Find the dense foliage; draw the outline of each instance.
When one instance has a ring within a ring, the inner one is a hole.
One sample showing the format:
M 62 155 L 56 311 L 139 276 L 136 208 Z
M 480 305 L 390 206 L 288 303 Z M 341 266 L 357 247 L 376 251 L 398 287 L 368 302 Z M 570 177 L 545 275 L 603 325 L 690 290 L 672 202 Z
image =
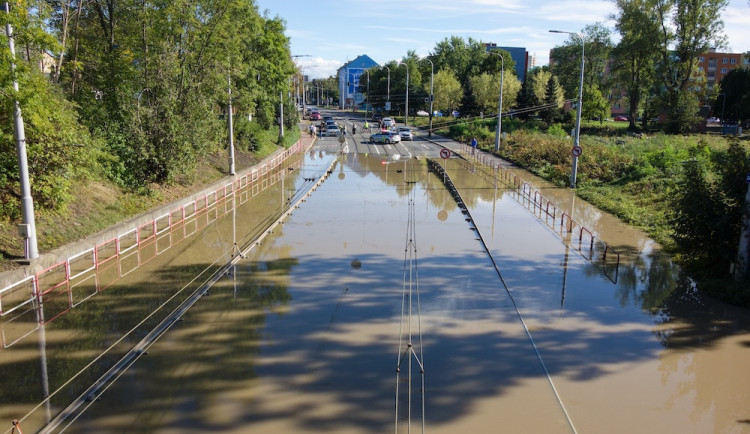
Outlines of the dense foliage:
M 299 116 L 288 96 L 294 68 L 282 19 L 261 16 L 252 0 L 187 1 L 167 2 L 65 0 L 27 3 L 19 0 L 1 19 L 12 23 L 16 32 L 16 75 L 21 91 L 13 92 L 9 46 L 0 47 L 0 101 L 3 105 L 0 144 L 0 218 L 16 218 L 18 213 L 19 180 L 12 126 L 13 101 L 19 100 L 24 115 L 32 190 L 38 213 L 59 208 L 65 205 L 72 179 L 95 171 L 126 189 L 144 190 L 152 183 L 169 183 L 191 172 L 211 153 L 227 146 L 227 107 L 230 85 L 237 124 L 238 146 L 248 150 L 257 149 L 259 132 L 275 125 L 282 105 L 287 129 L 296 125 Z

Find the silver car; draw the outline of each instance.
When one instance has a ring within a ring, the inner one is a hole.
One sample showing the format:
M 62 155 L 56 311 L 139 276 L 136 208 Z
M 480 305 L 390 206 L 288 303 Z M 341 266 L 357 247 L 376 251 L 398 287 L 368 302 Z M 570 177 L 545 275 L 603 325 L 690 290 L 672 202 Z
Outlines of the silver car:
M 410 127 L 404 127 L 399 127 L 397 132 L 400 136 L 402 140 L 409 140 L 409 141 L 413 140 L 413 135 L 411 130 Z

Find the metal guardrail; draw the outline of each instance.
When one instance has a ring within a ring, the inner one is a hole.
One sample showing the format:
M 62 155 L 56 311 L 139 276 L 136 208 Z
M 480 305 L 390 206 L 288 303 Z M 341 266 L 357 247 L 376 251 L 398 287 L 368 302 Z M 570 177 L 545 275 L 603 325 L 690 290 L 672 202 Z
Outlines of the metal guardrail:
M 40 325 L 49 323 L 97 293 L 104 290 L 118 280 L 165 251 L 175 244 L 189 237 L 205 226 L 231 210 L 229 203 L 237 192 L 241 204 L 249 200 L 243 193 L 254 196 L 274 184 L 285 174 L 279 167 L 290 157 L 308 150 L 299 140 L 295 145 L 276 155 L 256 168 L 213 191 L 138 226 L 128 230 L 113 238 L 79 252 L 56 264 L 0 289 L 0 350 L 10 347 L 38 329 Z M 163 238 L 170 238 L 160 249 L 158 241 Z M 43 315 L 36 315 L 37 308 L 43 308 Z M 90 284 L 93 275 L 94 283 Z
M 595 233 L 579 223 L 520 177 L 508 169 L 501 166 L 499 160 L 492 155 L 476 150 L 462 143 L 460 155 L 467 160 L 471 159 L 492 170 L 491 178 L 499 180 L 512 188 L 517 201 L 541 220 L 566 243 L 578 251 L 580 255 L 592 263 L 599 262 L 602 266 L 605 274 L 613 283 L 617 283 L 620 263 L 620 253 L 598 237 Z

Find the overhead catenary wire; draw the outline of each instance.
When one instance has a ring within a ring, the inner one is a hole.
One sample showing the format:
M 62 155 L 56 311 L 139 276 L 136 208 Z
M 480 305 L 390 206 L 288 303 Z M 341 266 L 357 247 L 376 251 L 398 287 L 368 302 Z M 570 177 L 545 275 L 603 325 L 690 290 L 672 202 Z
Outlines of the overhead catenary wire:
M 503 277 L 499 267 L 472 216 L 469 210 L 466 206 L 457 189 L 441 165 L 430 159 L 428 162 L 431 169 L 440 175 L 439 177 L 444 183 L 454 198 L 462 212 L 466 216 L 466 220 L 471 224 L 483 248 L 487 254 L 511 303 L 529 341 L 542 368 L 558 403 L 573 433 L 578 433 L 547 368 L 536 344 L 532 336 L 508 285 Z
M 143 355 L 147 354 L 147 350 L 162 335 L 171 328 L 194 303 L 209 291 L 208 290 L 268 234 L 275 225 L 285 218 L 331 174 L 336 163 L 334 159 L 327 168 L 310 179 L 304 178 L 305 182 L 296 190 L 294 195 L 269 218 L 264 219 L 256 228 L 257 232 L 252 232 L 243 237 L 243 246 L 238 255 L 234 255 L 237 245 L 231 246 L 228 251 L 221 254 L 192 279 L 184 285 L 91 361 L 21 418 L 19 422 L 23 421 L 94 365 L 112 350 L 133 334 L 157 313 L 187 289 L 194 286 L 205 273 L 218 265 L 229 255 L 232 260 L 217 268 L 204 279 L 197 288 L 109 370 L 47 425 L 39 432 L 64 432 L 74 422 L 107 390 Z M 268 223 L 268 219 L 275 219 L 275 222 Z
M 411 363 L 416 362 L 419 368 L 420 380 L 421 432 L 425 433 L 425 371 L 423 355 L 423 345 L 421 325 L 421 313 L 417 255 L 415 205 L 415 189 L 411 189 L 408 204 L 408 214 L 404 257 L 400 328 L 396 374 L 395 415 L 394 432 L 398 433 L 400 402 L 399 387 L 402 364 L 407 361 L 407 384 L 406 415 L 408 432 L 411 432 L 412 400 L 413 367 Z M 416 331 L 418 338 L 418 351 L 414 349 L 414 336 L 413 323 L 415 323 Z M 414 299 L 416 294 L 416 321 L 413 321 Z

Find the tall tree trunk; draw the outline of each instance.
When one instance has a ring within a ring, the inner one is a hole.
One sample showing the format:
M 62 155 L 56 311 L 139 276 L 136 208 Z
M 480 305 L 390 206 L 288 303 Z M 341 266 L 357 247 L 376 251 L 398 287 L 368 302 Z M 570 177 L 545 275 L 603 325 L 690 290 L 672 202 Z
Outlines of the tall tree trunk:
M 79 76 L 79 69 L 77 64 L 79 44 L 80 38 L 79 36 L 80 32 L 80 20 L 82 8 L 83 0 L 78 0 L 78 4 L 76 16 L 75 37 L 74 52 L 73 57 L 73 61 L 75 68 L 72 73 L 71 86 L 71 94 L 75 96 L 76 88 L 76 83 Z
M 67 0 L 66 2 L 62 2 L 61 6 L 62 8 L 62 35 L 61 48 L 62 48 L 58 57 L 53 77 L 54 82 L 58 83 L 60 78 L 61 70 L 64 57 L 65 53 L 65 49 L 67 42 L 68 33 L 70 17 L 70 12 L 71 0 Z

